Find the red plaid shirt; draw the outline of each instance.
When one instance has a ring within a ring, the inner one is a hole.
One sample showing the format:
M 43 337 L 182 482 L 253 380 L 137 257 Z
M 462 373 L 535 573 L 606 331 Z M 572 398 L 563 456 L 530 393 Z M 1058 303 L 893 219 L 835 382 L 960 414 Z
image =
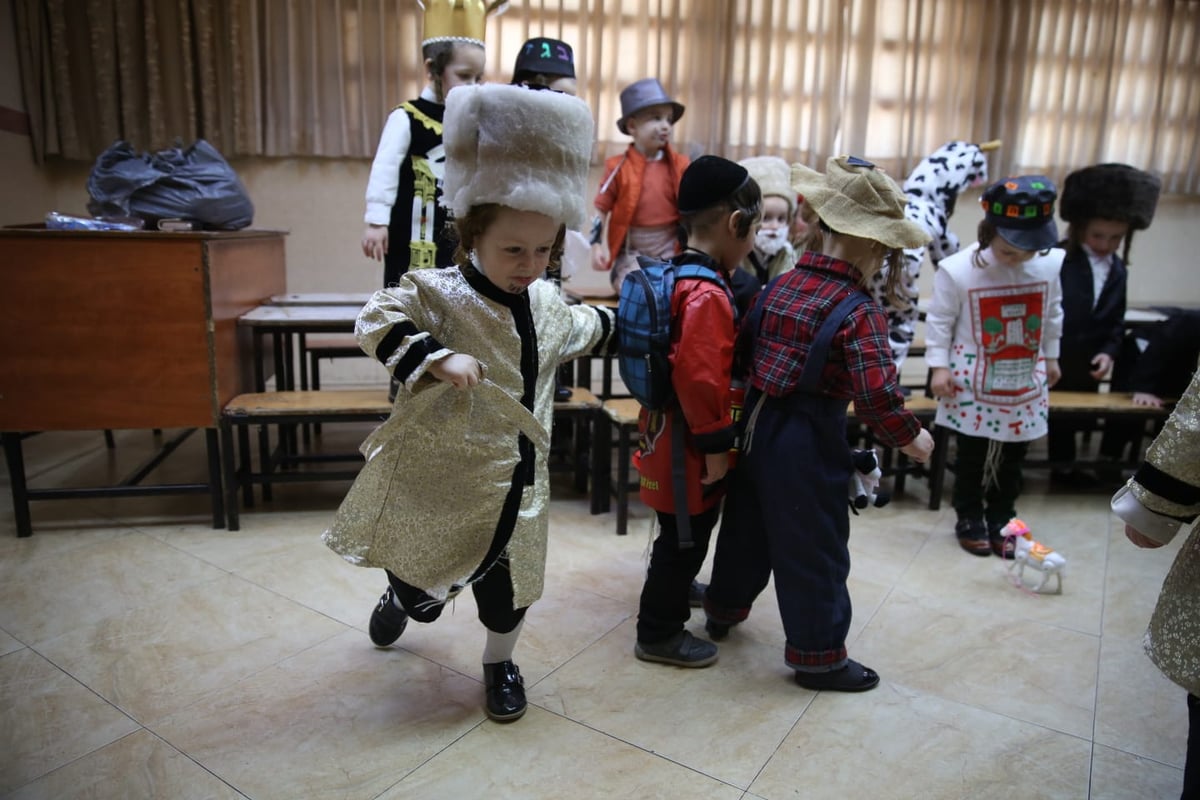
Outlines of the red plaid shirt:
M 750 367 L 750 384 L 770 396 L 777 397 L 796 392 L 811 344 L 821 323 L 836 304 L 858 288 L 858 271 L 847 262 L 819 254 L 805 252 L 795 269 L 786 273 L 773 285 L 764 307 Z M 905 408 L 889 346 L 885 313 L 873 300 L 855 307 L 835 335 L 819 383 L 819 394 L 854 402 L 857 416 L 872 429 L 881 444 L 900 448 L 913 440 L 921 430 L 921 423 Z

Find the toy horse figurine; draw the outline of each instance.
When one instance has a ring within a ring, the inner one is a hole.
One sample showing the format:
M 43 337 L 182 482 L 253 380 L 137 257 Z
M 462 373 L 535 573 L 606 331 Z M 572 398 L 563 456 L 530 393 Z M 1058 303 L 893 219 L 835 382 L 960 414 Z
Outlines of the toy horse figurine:
M 1024 586 L 1023 573 L 1026 565 L 1041 572 L 1041 581 L 1031 590 L 1039 594 L 1052 574 L 1057 578 L 1057 587 L 1053 593 L 1062 594 L 1062 575 L 1066 562 L 1065 558 L 1059 553 L 1034 540 L 1027 525 L 1019 519 L 1014 518 L 1001 530 L 1006 548 L 1009 540 L 1014 540 L 1014 558 L 1008 568 L 1010 572 L 1016 566 L 1015 581 Z

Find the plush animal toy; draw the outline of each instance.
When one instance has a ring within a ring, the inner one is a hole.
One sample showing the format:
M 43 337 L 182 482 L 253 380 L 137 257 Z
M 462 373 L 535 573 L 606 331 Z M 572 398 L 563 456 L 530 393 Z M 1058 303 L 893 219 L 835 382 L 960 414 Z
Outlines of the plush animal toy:
M 857 514 L 858 510 L 867 508 L 868 506 L 881 507 L 890 502 L 890 494 L 878 488 L 882 473 L 878 455 L 874 449 L 854 449 L 851 453 L 854 470 L 851 474 L 849 498 L 852 512 Z
M 1024 587 L 1023 573 L 1026 566 L 1041 572 L 1041 578 L 1037 585 L 1032 588 L 1033 592 L 1040 593 L 1052 574 L 1058 582 L 1054 593 L 1062 594 L 1062 577 L 1066 562 L 1064 556 L 1033 539 L 1031 532 L 1027 525 L 1019 519 L 1014 518 L 1001 529 L 1004 539 L 1004 550 L 1009 551 L 1010 541 L 1012 545 L 1013 560 L 1008 567 L 1011 572 L 1016 566 L 1016 572 L 1012 579 L 1017 585 Z
M 930 234 L 929 246 L 904 250 L 902 283 L 904 295 L 911 304 L 907 309 L 896 308 L 887 302 L 885 289 L 888 273 L 886 269 L 877 273 L 872 282 L 872 296 L 889 314 L 889 342 L 898 373 L 914 338 L 917 318 L 918 281 L 923 260 L 927 250 L 935 269 L 940 260 L 958 251 L 960 244 L 956 236 L 947 229 L 948 220 L 954 211 L 957 195 L 969 187 L 985 184 L 989 178 L 985 152 L 998 148 L 1002 144 L 998 141 L 976 144 L 960 141 L 951 141 L 924 158 L 910 174 L 902 186 L 907 198 L 905 214 L 908 220 L 921 226 Z

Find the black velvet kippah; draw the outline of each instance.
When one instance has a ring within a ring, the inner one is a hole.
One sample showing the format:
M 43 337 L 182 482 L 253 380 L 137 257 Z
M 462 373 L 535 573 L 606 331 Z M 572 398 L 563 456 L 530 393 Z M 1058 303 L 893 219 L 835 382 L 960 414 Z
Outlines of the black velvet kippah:
M 743 186 L 749 178 L 749 173 L 744 167 L 732 161 L 714 155 L 705 155 L 690 164 L 681 178 L 678 195 L 678 210 L 684 214 L 694 213 L 718 205 Z

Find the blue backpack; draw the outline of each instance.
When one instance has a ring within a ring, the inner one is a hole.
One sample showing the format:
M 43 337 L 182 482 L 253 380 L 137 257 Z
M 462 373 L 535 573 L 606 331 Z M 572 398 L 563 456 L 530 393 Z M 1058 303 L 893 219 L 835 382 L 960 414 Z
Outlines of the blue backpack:
M 676 281 L 682 278 L 701 278 L 717 284 L 725 289 L 732 308 L 736 309 L 732 292 L 708 258 L 699 263 L 677 263 L 673 260 L 665 262 L 638 256 L 640 269 L 631 271 L 625 278 L 620 291 L 617 314 L 617 349 L 619 370 L 622 380 L 634 398 L 649 410 L 664 410 L 674 398 L 669 359 L 671 336 L 671 302 Z M 676 258 L 695 258 L 693 253 Z

